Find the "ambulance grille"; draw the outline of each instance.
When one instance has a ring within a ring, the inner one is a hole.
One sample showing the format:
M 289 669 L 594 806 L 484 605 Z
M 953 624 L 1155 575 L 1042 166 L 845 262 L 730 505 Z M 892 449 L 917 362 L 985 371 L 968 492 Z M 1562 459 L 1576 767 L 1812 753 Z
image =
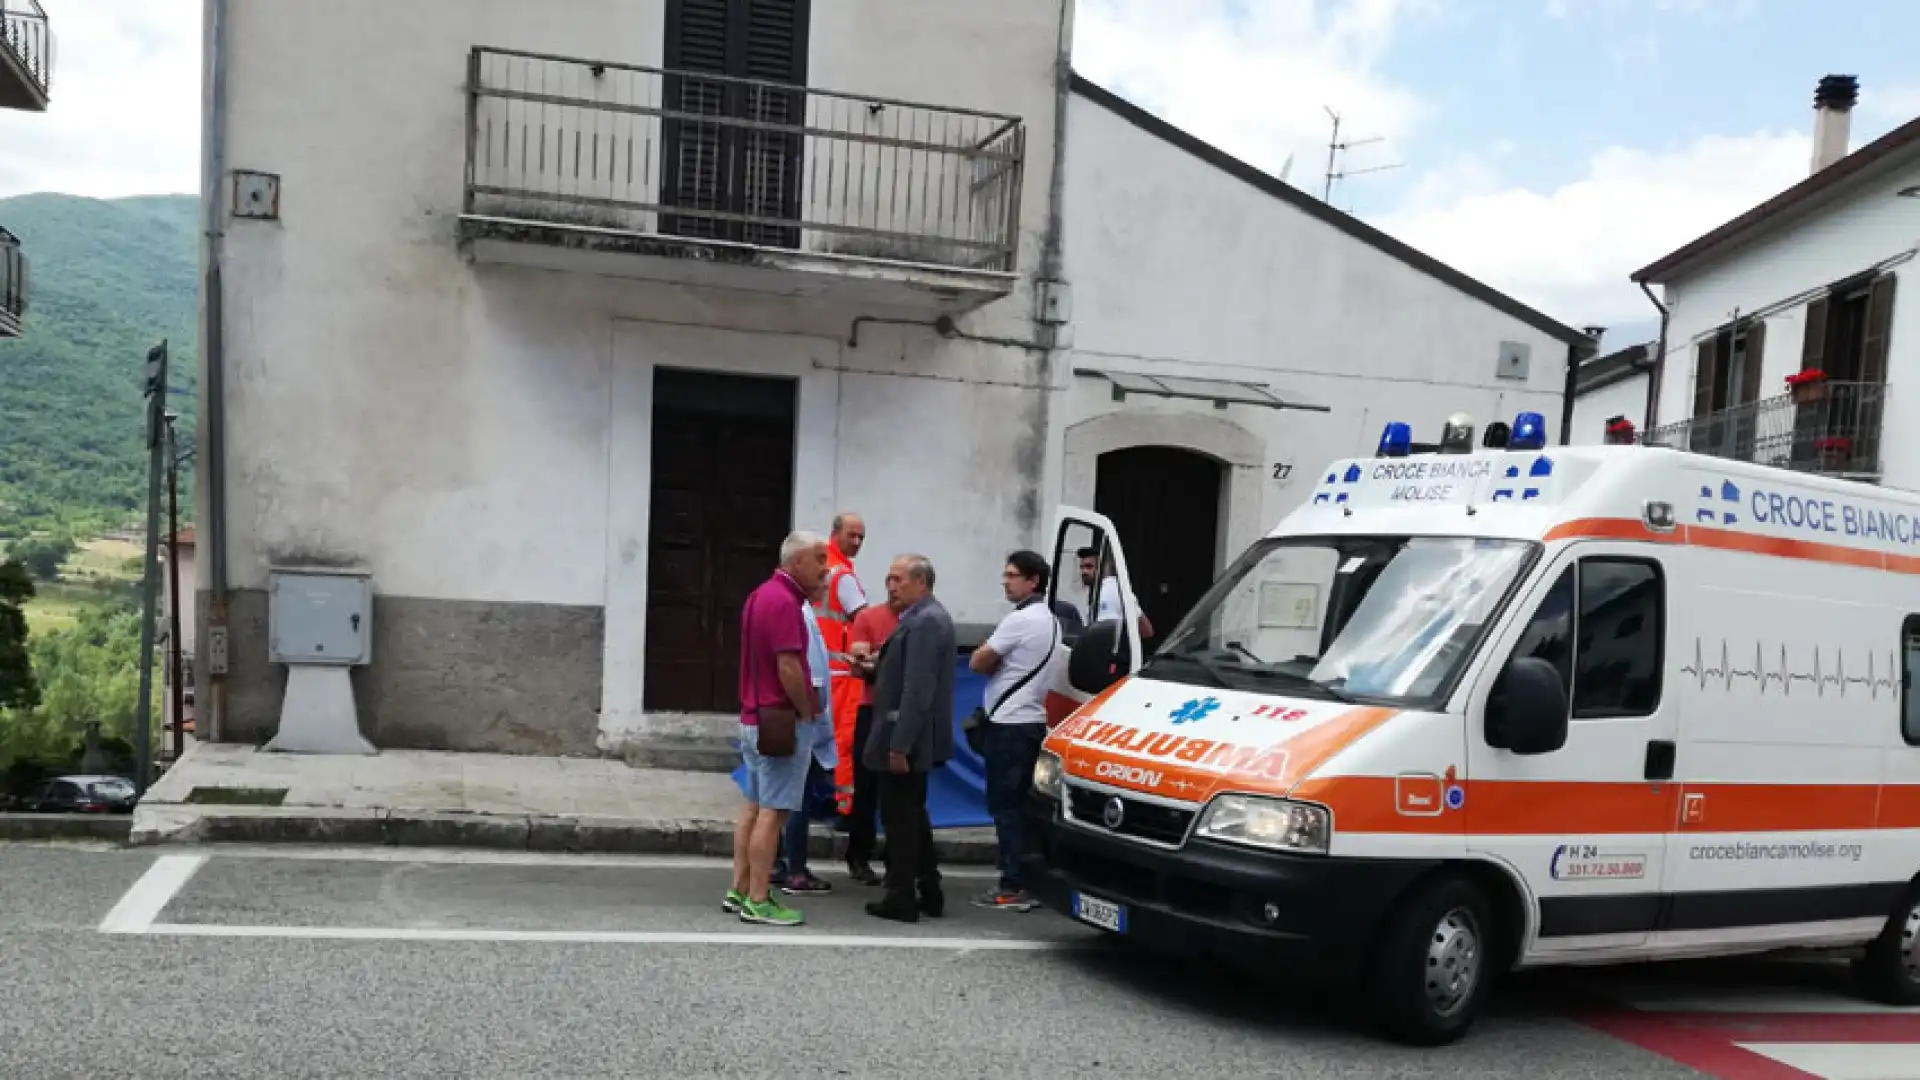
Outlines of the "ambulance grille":
M 1076 822 L 1116 834 L 1161 844 L 1177 846 L 1183 843 L 1194 815 L 1194 810 L 1175 808 L 1096 790 L 1069 785 L 1069 813 Z M 1106 824 L 1106 811 L 1111 801 L 1121 803 L 1122 815 L 1119 828 Z

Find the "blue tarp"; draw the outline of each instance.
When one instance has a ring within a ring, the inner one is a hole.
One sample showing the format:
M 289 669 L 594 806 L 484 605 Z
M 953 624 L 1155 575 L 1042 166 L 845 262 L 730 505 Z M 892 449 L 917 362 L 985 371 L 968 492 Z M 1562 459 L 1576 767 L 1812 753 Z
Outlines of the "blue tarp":
M 986 677 L 970 671 L 965 659 L 957 659 L 954 691 L 955 757 L 943 767 L 934 771 L 929 780 L 928 810 L 934 829 L 984 826 L 992 824 L 986 808 L 983 760 L 971 749 L 959 728 L 960 722 L 983 702 Z M 734 769 L 733 778 L 744 794 L 744 765 Z M 826 804 L 831 807 L 830 786 Z

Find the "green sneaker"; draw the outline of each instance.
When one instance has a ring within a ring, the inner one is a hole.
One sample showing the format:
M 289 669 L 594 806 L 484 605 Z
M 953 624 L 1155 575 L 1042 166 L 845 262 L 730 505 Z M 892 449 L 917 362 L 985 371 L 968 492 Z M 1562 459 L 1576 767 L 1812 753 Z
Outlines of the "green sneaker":
M 747 899 L 746 895 L 738 890 L 729 888 L 724 896 L 721 906 L 723 912 L 729 914 L 738 914 L 746 903 Z
M 804 915 L 799 911 L 787 906 L 779 899 L 770 893 L 767 901 L 757 903 L 749 899 L 744 900 L 739 915 L 742 922 L 774 926 L 798 926 L 804 923 Z

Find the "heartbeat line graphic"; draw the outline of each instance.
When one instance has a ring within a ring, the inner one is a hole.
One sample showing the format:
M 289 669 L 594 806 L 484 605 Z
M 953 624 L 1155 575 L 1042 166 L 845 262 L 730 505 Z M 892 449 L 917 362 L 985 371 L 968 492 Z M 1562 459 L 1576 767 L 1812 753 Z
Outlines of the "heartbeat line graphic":
M 1826 670 L 1822 649 L 1815 646 L 1810 671 L 1795 670 L 1788 658 L 1786 644 L 1780 646 L 1778 664 L 1769 666 L 1763 645 L 1756 641 L 1751 665 L 1737 666 L 1732 660 L 1729 644 L 1722 639 L 1718 666 L 1710 666 L 1705 661 L 1703 641 L 1696 637 L 1694 661 L 1680 669 L 1682 673 L 1695 677 L 1702 689 L 1717 681 L 1729 692 L 1735 680 L 1743 680 L 1757 684 L 1762 695 L 1767 694 L 1770 687 L 1777 687 L 1783 695 L 1790 695 L 1795 683 L 1809 684 L 1817 696 L 1823 697 L 1827 689 L 1834 688 L 1843 699 L 1851 687 L 1864 688 L 1875 701 L 1881 691 L 1897 692 L 1900 686 L 1897 652 L 1890 651 L 1888 665 L 1877 669 L 1875 654 L 1867 654 L 1864 674 L 1847 674 L 1844 650 L 1836 650 L 1831 671 Z

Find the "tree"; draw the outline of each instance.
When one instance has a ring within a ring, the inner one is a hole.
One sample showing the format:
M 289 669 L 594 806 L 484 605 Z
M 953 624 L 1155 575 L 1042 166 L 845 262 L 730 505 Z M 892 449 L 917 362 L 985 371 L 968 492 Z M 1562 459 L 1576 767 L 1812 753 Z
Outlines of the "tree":
M 71 536 L 63 531 L 44 536 L 31 537 L 14 542 L 10 551 L 11 558 L 24 565 L 37 580 L 50 582 L 57 580 L 62 566 L 78 549 Z
M 27 648 L 28 630 L 23 608 L 35 596 L 35 586 L 25 567 L 18 561 L 0 562 L 0 710 L 36 709 L 40 702 L 40 693 L 34 675 Z

